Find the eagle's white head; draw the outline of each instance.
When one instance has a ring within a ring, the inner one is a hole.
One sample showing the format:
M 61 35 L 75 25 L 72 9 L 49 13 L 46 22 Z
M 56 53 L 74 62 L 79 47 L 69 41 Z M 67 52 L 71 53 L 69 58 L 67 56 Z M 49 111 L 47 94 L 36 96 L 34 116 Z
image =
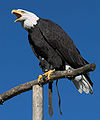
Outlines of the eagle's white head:
M 11 14 L 12 13 L 15 14 L 17 16 L 17 20 L 13 21 L 15 22 L 20 21 L 18 22 L 22 22 L 21 23 L 25 30 L 26 29 L 27 30 L 31 28 L 31 27 L 35 27 L 33 26 L 37 24 L 37 20 L 40 18 L 38 17 L 33 13 L 27 11 L 25 10 L 19 9 L 17 10 L 12 10 Z

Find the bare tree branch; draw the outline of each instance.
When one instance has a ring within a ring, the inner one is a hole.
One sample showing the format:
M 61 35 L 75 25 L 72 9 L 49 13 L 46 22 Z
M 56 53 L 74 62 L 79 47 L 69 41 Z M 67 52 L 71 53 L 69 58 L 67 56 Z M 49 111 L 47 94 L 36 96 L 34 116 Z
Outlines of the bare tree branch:
M 70 69 L 63 71 L 57 71 L 53 72 L 50 76 L 50 80 L 48 80 L 46 77 L 44 81 L 44 79 L 41 79 L 40 84 L 43 85 L 49 83 L 49 81 L 52 81 L 59 79 L 66 78 L 73 78 L 78 75 L 88 73 L 86 72 L 94 71 L 96 67 L 96 66 L 93 62 L 92 64 L 88 64 L 82 67 L 75 69 Z M 0 95 L 0 104 L 3 104 L 6 100 L 10 100 L 9 99 L 22 93 L 28 91 L 32 89 L 32 86 L 37 85 L 39 84 L 37 79 L 32 81 L 31 81 L 20 85 L 13 88 L 8 91 L 5 92 Z

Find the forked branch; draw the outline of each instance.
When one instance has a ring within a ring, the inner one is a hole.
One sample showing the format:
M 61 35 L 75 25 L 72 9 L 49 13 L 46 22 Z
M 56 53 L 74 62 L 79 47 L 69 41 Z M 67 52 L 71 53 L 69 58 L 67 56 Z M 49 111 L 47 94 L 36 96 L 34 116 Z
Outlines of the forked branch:
M 44 79 L 41 79 L 40 84 L 43 85 L 49 83 L 49 81 L 51 81 L 58 80 L 56 79 L 69 78 L 73 78 L 78 75 L 88 73 L 86 72 L 94 71 L 96 67 L 96 66 L 93 62 L 92 64 L 88 64 L 82 67 L 75 69 L 70 69 L 63 71 L 56 71 L 51 74 L 50 79 L 51 80 L 48 80 L 46 77 L 44 81 Z M 22 93 L 28 91 L 32 89 L 32 86 L 37 85 L 38 85 L 38 81 L 37 79 L 32 81 L 31 81 L 20 85 L 13 88 L 8 91 L 5 92 L 0 95 L 0 104 L 3 104 L 6 100 L 10 100 L 9 99 Z

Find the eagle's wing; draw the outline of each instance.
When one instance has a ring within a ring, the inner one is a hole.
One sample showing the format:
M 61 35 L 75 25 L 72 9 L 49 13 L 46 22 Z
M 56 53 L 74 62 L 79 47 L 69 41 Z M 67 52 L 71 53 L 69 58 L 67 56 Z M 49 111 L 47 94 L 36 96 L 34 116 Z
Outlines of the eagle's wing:
M 74 43 L 70 37 L 68 35 L 60 26 L 53 22 L 49 20 L 43 19 L 41 18 L 39 23 L 38 26 L 40 30 L 40 31 L 44 38 L 47 43 L 57 52 L 64 61 L 74 68 L 77 68 L 82 66 L 86 64 L 88 64 L 88 62 L 82 58 L 82 57 L 79 51 L 76 47 Z

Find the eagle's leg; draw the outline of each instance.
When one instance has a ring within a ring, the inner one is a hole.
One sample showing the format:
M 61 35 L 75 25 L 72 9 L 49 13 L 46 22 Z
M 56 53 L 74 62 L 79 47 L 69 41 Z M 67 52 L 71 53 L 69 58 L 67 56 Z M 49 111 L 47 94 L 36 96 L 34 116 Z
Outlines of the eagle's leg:
M 55 71 L 55 68 L 54 70 L 50 70 L 47 72 L 41 75 L 39 75 L 38 80 L 39 83 L 41 79 L 43 76 L 44 76 L 48 78 L 49 81 L 50 79 L 50 77 L 51 73 Z

